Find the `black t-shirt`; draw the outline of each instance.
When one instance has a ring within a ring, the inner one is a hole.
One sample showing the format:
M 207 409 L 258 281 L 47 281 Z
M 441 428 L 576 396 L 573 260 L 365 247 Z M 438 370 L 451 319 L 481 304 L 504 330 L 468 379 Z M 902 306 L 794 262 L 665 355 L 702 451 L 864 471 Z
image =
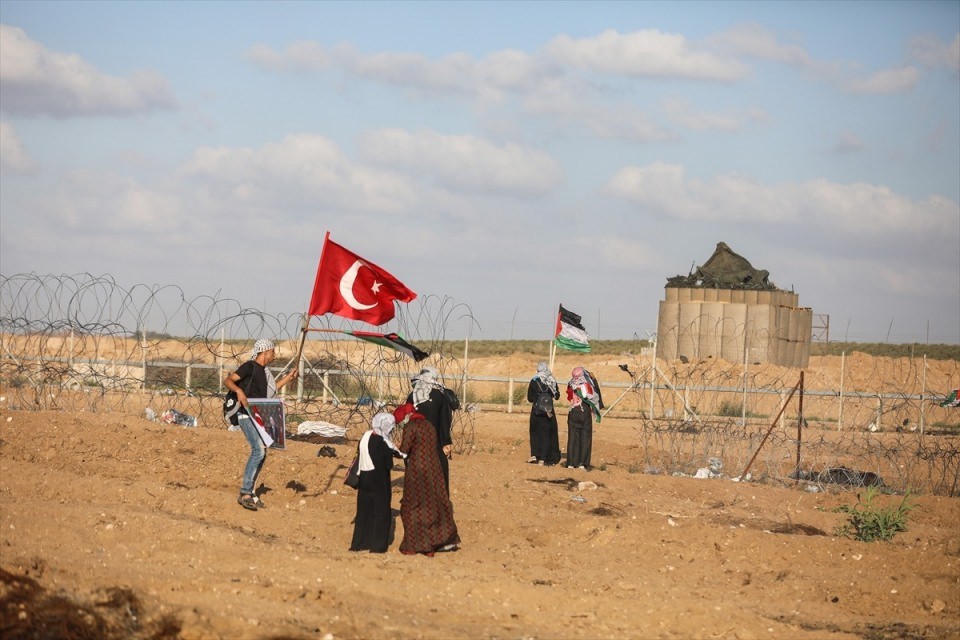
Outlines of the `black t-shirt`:
M 268 389 L 265 368 L 254 360 L 248 360 L 239 367 L 236 372 L 241 379 L 236 382 L 237 386 L 244 391 L 248 398 L 267 398 Z

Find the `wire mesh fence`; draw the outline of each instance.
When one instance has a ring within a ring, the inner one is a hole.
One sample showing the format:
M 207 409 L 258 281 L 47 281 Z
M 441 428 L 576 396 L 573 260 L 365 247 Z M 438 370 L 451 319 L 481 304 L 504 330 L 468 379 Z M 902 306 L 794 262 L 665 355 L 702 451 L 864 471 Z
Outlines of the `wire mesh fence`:
M 301 369 L 298 382 L 284 389 L 288 423 L 322 420 L 357 432 L 366 429 L 376 411 L 403 403 L 420 366 L 401 353 L 330 333 L 305 341 L 298 361 L 303 317 L 270 315 L 215 296 L 188 300 L 179 288 L 137 286 L 125 290 L 108 277 L 23 275 L 0 278 L 0 378 L 8 409 L 143 413 L 171 408 L 191 416 L 202 428 L 222 427 L 222 378 L 246 360 L 256 337 L 272 337 L 279 347 L 275 376 L 292 365 Z M 719 359 L 668 363 L 640 355 L 598 370 L 610 416 L 620 418 L 633 432 L 644 463 L 631 471 L 738 476 L 755 455 L 750 474 L 754 480 L 801 483 L 819 489 L 880 484 L 892 491 L 923 491 L 956 497 L 960 489 L 960 409 L 939 407 L 939 397 L 928 392 L 927 377 L 933 371 L 937 380 L 960 380 L 960 362 L 850 356 L 838 368 L 820 367 L 808 372 L 804 392 L 784 405 L 799 376 L 797 369 L 731 364 Z M 469 316 L 469 309 L 446 298 L 426 298 L 402 311 L 397 320 L 406 338 L 433 353 L 430 362 L 465 402 L 454 421 L 455 451 L 469 454 L 475 446 L 475 409 L 509 411 L 526 400 L 526 382 L 502 375 L 471 375 L 466 360 L 442 350 L 449 318 Z M 330 320 L 314 320 L 332 331 Z

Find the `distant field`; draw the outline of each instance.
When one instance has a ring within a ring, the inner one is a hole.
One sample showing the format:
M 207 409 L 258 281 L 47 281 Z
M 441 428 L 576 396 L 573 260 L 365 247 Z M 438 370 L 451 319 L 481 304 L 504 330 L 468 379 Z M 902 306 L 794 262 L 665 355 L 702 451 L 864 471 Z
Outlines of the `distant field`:
M 932 360 L 960 360 L 960 345 L 938 344 L 895 344 L 875 343 L 831 342 L 829 343 L 812 343 L 811 348 L 811 356 L 841 355 L 843 353 L 861 352 L 871 356 L 897 358 L 904 357 L 921 357 L 925 355 Z M 507 356 L 516 353 L 545 353 L 549 340 L 479 340 L 469 342 L 469 353 L 470 357 Z M 591 340 L 591 353 L 597 355 L 618 355 L 627 352 L 638 354 L 642 348 L 649 346 L 648 340 Z M 463 341 L 444 341 L 440 343 L 444 353 L 462 353 Z

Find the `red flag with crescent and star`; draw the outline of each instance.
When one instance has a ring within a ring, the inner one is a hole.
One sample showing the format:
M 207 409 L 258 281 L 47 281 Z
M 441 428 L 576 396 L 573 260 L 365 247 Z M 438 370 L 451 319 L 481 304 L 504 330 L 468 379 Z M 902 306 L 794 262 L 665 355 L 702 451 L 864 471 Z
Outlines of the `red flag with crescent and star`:
M 416 294 L 388 272 L 371 262 L 362 258 L 330 240 L 327 232 L 322 250 L 314 287 L 308 311 L 309 315 L 321 315 L 329 313 L 350 319 L 359 320 L 374 325 L 382 325 L 395 317 L 394 300 L 407 303 L 415 299 Z

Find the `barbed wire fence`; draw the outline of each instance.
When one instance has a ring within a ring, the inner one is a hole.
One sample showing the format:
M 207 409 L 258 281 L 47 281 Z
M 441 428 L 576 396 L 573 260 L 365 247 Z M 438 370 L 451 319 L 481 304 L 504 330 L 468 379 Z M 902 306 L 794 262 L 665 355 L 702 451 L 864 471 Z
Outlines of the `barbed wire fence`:
M 138 285 L 124 289 L 111 276 L 22 274 L 0 278 L 0 378 L 10 409 L 138 413 L 173 409 L 193 417 L 202 428 L 223 428 L 221 379 L 247 359 L 255 338 L 270 337 L 280 346 L 274 374 L 293 366 L 303 367 L 298 382 L 284 389 L 289 424 L 317 420 L 345 427 L 355 438 L 367 428 L 375 411 L 400 405 L 409 393 L 411 377 L 425 364 L 434 365 L 460 398 L 477 398 L 454 415 L 454 450 L 461 455 L 475 450 L 474 409 L 490 390 L 508 383 L 516 396 L 512 378 L 470 378 L 465 360 L 443 350 L 448 325 L 473 318 L 469 307 L 445 297 L 425 296 L 399 310 L 398 333 L 432 355 L 420 364 L 401 354 L 336 333 L 347 328 L 335 318 L 311 318 L 311 323 L 334 333 L 309 333 L 300 362 L 293 362 L 302 333 L 303 315 L 271 315 L 216 295 L 188 299 L 179 287 Z M 926 389 L 926 359 L 861 358 L 847 380 L 807 380 L 802 416 L 795 396 L 778 420 L 773 420 L 797 381 L 798 370 L 735 364 L 712 358 L 667 364 L 641 354 L 624 356 L 623 383 L 603 380 L 608 411 L 629 422 L 641 449 L 646 472 L 739 476 L 755 454 L 750 476 L 755 480 L 826 488 L 863 486 L 880 482 L 891 491 L 926 491 L 941 495 L 960 496 L 960 451 L 958 429 L 943 429 L 958 422 L 957 409 L 940 408 Z M 951 380 L 960 380 L 960 362 L 937 363 Z
M 620 367 L 630 374 L 632 384 L 614 402 L 613 415 L 631 413 L 636 437 L 644 453 L 644 472 L 739 478 L 756 453 L 750 473 L 752 479 L 807 487 L 812 490 L 882 486 L 894 492 L 922 491 L 951 496 L 960 495 L 960 409 L 938 406 L 944 396 L 927 391 L 925 381 L 927 361 L 919 356 L 908 360 L 857 356 L 856 374 L 840 380 L 822 377 L 791 398 L 789 393 L 799 382 L 800 371 L 781 367 L 747 366 L 710 358 L 693 362 L 668 364 L 640 357 Z M 960 361 L 941 361 L 933 364 L 950 381 L 960 380 Z
M 78 275 L 39 275 L 32 273 L 0 277 L 0 377 L 10 409 L 137 413 L 158 415 L 171 408 L 194 419 L 199 427 L 222 428 L 223 377 L 249 358 L 253 343 L 259 336 L 273 339 L 280 347 L 272 370 L 276 375 L 292 366 L 302 367 L 295 393 L 284 389 L 289 422 L 322 421 L 361 433 L 369 426 L 374 413 L 404 403 L 412 379 L 427 362 L 417 363 L 399 352 L 366 343 L 341 333 L 349 328 L 328 317 L 310 319 L 330 333 L 308 333 L 301 362 L 293 362 L 305 324 L 303 315 L 268 314 L 216 295 L 188 299 L 180 287 L 136 285 L 125 289 L 110 276 Z M 454 319 L 472 321 L 471 309 L 446 297 L 424 296 L 398 312 L 397 323 L 405 338 L 431 354 L 429 363 L 439 370 L 446 384 L 459 394 L 466 380 L 460 358 L 442 351 L 447 325 Z M 473 450 L 475 417 L 468 411 L 456 411 L 452 433 L 458 454 Z M 285 357 L 292 359 L 278 367 Z

